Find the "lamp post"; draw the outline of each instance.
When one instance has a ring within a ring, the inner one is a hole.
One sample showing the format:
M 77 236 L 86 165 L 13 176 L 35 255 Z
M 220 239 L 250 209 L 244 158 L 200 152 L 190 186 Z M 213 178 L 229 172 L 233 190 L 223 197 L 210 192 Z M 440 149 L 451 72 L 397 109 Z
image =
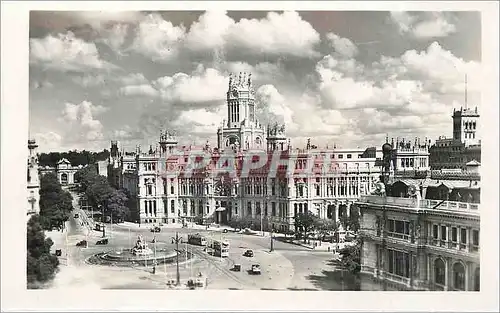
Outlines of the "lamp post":
M 176 253 L 177 251 L 176 260 L 176 285 L 179 286 L 180 284 L 180 280 L 179 261 L 179 241 L 180 243 L 182 238 L 179 237 L 178 232 L 176 232 L 176 236 L 174 237 L 172 237 L 172 243 L 175 243 L 176 245 Z

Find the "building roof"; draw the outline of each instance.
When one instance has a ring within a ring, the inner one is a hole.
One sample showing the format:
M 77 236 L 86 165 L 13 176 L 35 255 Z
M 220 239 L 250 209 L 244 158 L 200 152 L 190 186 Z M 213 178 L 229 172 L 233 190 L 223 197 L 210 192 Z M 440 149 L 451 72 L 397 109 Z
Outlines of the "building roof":
M 64 164 L 62 163 L 67 164 L 72 164 L 65 158 L 62 159 L 57 162 L 57 164 Z

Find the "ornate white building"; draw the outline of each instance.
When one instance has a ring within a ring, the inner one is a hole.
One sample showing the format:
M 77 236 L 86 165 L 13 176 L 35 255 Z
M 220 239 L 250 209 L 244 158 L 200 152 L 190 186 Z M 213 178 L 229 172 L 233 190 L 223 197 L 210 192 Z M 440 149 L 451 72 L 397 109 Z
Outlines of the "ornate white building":
M 286 134 L 285 125 L 276 124 L 263 127 L 255 116 L 254 90 L 250 75 L 241 73 L 237 79 L 231 76 L 227 93 L 228 117 L 217 131 L 217 147 L 212 149 L 208 143 L 202 147 L 179 145 L 176 135 L 170 131 L 161 132 L 158 144 L 144 152 L 139 145 L 135 152 L 129 153 L 120 150 L 118 141 L 112 142 L 108 173 L 110 179 L 116 186 L 126 188 L 136 200 L 140 223 L 171 223 L 203 217 L 213 217 L 216 223 L 224 223 L 233 218 L 248 216 L 262 220 L 265 228 L 271 227 L 283 231 L 293 227 L 295 214 L 308 211 L 325 218 L 338 220 L 344 214 L 350 214 L 350 205 L 369 190 L 380 174 L 380 169 L 377 164 L 383 152 L 379 149 L 341 149 L 333 148 L 319 149 L 308 141 L 305 149 L 292 148 Z M 270 157 L 261 169 L 253 171 L 246 178 L 238 174 L 230 178 L 213 175 L 213 166 L 229 152 L 233 153 L 236 165 L 240 171 L 245 155 L 259 151 Z M 403 167 L 408 170 L 416 168 L 428 169 L 426 143 L 416 150 L 412 147 L 402 148 L 398 157 Z M 189 177 L 185 173 L 191 158 L 195 158 L 197 152 L 211 155 L 211 161 L 205 168 Z M 293 174 L 286 176 L 286 168 L 280 167 L 276 176 L 269 175 L 272 153 L 279 153 L 282 159 L 293 160 Z M 312 171 L 307 171 L 308 166 L 312 167 Z

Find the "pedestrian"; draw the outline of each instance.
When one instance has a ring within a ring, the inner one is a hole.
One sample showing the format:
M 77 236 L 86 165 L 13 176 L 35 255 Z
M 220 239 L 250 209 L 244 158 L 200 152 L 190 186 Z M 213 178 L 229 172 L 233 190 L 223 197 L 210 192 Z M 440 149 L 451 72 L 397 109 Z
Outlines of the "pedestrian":
M 153 266 L 153 274 L 157 273 L 156 272 L 156 266 Z

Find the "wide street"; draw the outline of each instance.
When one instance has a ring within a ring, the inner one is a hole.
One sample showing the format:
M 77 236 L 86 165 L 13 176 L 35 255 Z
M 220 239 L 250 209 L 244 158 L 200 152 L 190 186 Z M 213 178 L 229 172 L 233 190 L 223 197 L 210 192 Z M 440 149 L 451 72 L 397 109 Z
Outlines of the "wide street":
M 229 258 L 214 257 L 204 252 L 202 247 L 185 244 L 180 244 L 179 249 L 193 253 L 195 258 L 180 264 L 181 283 L 185 284 L 187 280 L 201 272 L 207 279 L 207 289 L 283 290 L 340 290 L 344 288 L 339 272 L 332 263 L 334 253 L 323 251 L 316 251 L 300 246 L 274 240 L 274 250 L 270 252 L 270 237 L 257 234 L 249 235 L 232 232 L 223 233 L 219 230 L 176 227 L 172 225 L 163 226 L 160 233 L 151 233 L 150 226 L 127 223 L 122 224 L 106 225 L 106 236 L 109 240 L 109 245 L 96 245 L 96 241 L 102 237 L 102 232 L 97 232 L 87 225 L 87 220 L 92 223 L 82 210 L 74 210 L 80 217 L 76 219 L 72 216 L 68 222 L 67 242 L 56 242 L 56 249 L 62 249 L 61 268 L 53 284 L 53 288 L 78 288 L 119 289 L 166 289 L 166 280 L 176 280 L 176 264 L 159 265 L 153 275 L 152 265 L 122 267 L 90 264 L 85 261 L 95 253 L 132 248 L 138 236 L 142 235 L 152 249 L 154 245 L 151 241 L 156 237 L 156 242 L 170 249 L 175 249 L 172 239 L 177 232 L 186 242 L 188 233 L 200 233 L 209 238 L 228 240 L 230 244 Z M 262 275 L 251 275 L 247 272 L 253 264 L 261 264 Z M 89 242 L 88 248 L 76 247 L 76 243 L 85 239 Z M 253 250 L 255 256 L 249 257 L 242 256 L 247 249 Z M 241 264 L 241 272 L 230 271 L 234 264 Z

